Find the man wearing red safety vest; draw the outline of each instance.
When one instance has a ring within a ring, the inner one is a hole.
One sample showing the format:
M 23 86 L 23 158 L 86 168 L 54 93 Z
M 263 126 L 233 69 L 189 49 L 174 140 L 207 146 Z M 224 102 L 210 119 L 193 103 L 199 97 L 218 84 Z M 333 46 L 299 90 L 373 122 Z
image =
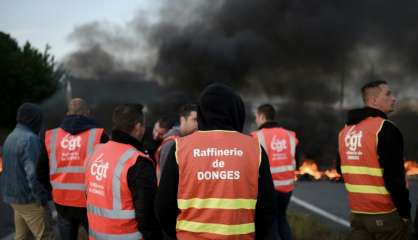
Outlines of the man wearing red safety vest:
M 57 128 L 46 131 L 45 138 L 44 152 L 38 163 L 37 172 L 41 183 L 48 189 L 52 190 L 52 197 L 56 207 L 58 215 L 58 225 L 60 233 L 62 239 L 76 239 L 78 235 L 78 229 L 81 224 L 88 232 L 86 208 L 85 185 L 85 166 L 87 156 L 93 152 L 95 146 L 101 142 L 105 142 L 109 139 L 102 128 L 98 128 L 96 122 L 90 118 L 90 109 L 86 101 L 76 97 L 69 102 L 67 114 L 60 126 Z
M 163 169 L 166 160 L 168 156 L 169 151 L 175 143 L 175 139 L 186 136 L 196 131 L 198 127 L 197 118 L 197 106 L 194 104 L 186 104 L 180 107 L 179 116 L 180 125 L 172 128 L 164 135 L 163 140 L 160 146 L 157 150 L 155 155 L 155 159 L 157 164 L 157 178 L 159 182 L 161 174 L 161 169 Z
M 176 144 L 171 149 L 163 170 L 156 200 L 156 213 L 163 229 L 168 236 L 179 239 L 264 239 L 270 234 L 274 212 L 274 190 L 267 157 L 256 140 L 242 133 L 245 116 L 245 108 L 240 96 L 233 92 L 232 88 L 219 84 L 212 84 L 203 91 L 199 99 L 198 112 L 199 131 L 176 140 Z
M 140 151 L 142 147 L 140 142 L 144 134 L 144 121 L 143 106 L 139 104 L 126 104 L 116 107 L 113 113 L 113 127 L 111 140 L 105 144 L 98 145 L 89 159 L 86 171 L 87 212 L 89 225 L 89 239 L 122 239 L 126 240 L 149 239 L 161 239 L 161 232 L 154 216 L 153 203 L 157 187 L 154 163 L 149 157 Z
M 387 114 L 393 111 L 396 99 L 385 81 L 374 81 L 363 86 L 361 93 L 366 107 L 349 111 L 346 125 L 339 134 L 339 156 L 336 169 L 342 172 L 348 194 L 349 202 L 352 214 L 350 239 L 406 239 L 410 215 L 409 191 L 406 186 L 403 156 L 403 139 L 401 133 L 393 123 L 387 120 Z
M 255 119 L 258 130 L 250 134 L 257 139 L 266 151 L 270 162 L 270 169 L 272 176 L 276 194 L 277 212 L 276 225 L 274 229 L 277 227 L 277 233 L 282 240 L 291 240 L 291 231 L 287 220 L 286 211 L 294 188 L 295 172 L 297 164 L 295 159 L 299 160 L 298 141 L 294 132 L 281 127 L 278 123 L 274 121 L 275 117 L 275 110 L 271 104 L 263 104 L 258 107 L 255 115 Z

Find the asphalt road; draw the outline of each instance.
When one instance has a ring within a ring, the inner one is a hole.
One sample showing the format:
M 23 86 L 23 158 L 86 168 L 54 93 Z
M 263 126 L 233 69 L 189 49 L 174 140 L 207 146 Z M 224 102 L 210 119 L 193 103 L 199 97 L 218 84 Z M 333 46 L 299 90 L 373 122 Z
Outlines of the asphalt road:
M 302 181 L 297 182 L 290 206 L 290 208 L 294 208 L 300 211 L 308 212 L 315 216 L 326 225 L 330 226 L 330 228 L 342 231 L 348 231 L 348 227 L 334 220 L 331 220 L 320 213 L 315 213 L 315 209 L 319 209 L 330 215 L 349 222 L 350 214 L 348 203 L 347 193 L 343 183 L 332 182 L 323 180 L 314 182 Z M 411 213 L 415 216 L 415 210 L 417 206 L 418 198 L 418 178 L 410 179 L 410 198 L 412 205 Z M 301 206 L 300 202 L 294 200 L 296 199 L 308 203 L 315 208 L 313 211 L 305 206 Z

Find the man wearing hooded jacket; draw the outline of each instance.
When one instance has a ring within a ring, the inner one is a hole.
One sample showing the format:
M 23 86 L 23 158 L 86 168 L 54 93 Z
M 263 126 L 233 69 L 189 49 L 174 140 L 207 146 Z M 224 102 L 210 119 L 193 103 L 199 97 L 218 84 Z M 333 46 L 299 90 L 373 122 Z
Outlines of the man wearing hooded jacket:
M 10 133 L 6 139 L 3 147 L 4 161 L 4 170 L 1 175 L 0 181 L 1 189 L 1 194 L 4 202 L 10 204 L 14 210 L 15 232 L 15 240 L 26 239 L 29 231 L 33 234 L 36 239 L 52 239 L 53 235 L 48 224 L 48 216 L 46 208 L 44 207 L 47 203 L 48 195 L 46 191 L 39 182 L 36 177 L 35 170 L 36 162 L 41 154 L 41 142 L 38 134 L 41 128 L 43 116 L 42 112 L 39 106 L 31 103 L 24 103 L 19 107 L 16 118 L 17 124 L 14 130 Z
M 274 189 L 269 167 L 267 155 L 256 140 L 248 136 L 241 134 L 245 118 L 245 110 L 241 98 L 229 87 L 219 84 L 214 84 L 207 87 L 202 93 L 199 99 L 198 112 L 199 131 L 185 137 L 178 139 L 169 154 L 164 168 L 156 198 L 156 214 L 165 233 L 172 238 L 189 239 L 265 239 L 270 233 L 275 210 L 274 205 Z
M 74 98 L 69 103 L 66 117 L 58 128 L 52 129 L 46 132 L 43 152 L 37 166 L 37 172 L 38 178 L 45 188 L 49 190 L 52 194 L 58 215 L 58 225 L 60 233 L 62 239 L 76 239 L 78 235 L 78 229 L 81 224 L 88 232 L 87 215 L 85 206 L 84 179 L 84 167 L 87 155 L 92 153 L 95 146 L 99 143 L 107 142 L 108 138 L 103 129 L 98 127 L 97 122 L 90 117 L 90 109 L 86 101 L 80 98 Z M 82 189 L 76 189 L 79 185 Z
M 346 125 L 339 134 L 339 155 L 337 159 L 337 171 L 342 172 L 349 198 L 350 207 L 352 212 L 350 239 L 406 239 L 407 232 L 410 216 L 410 209 L 409 192 L 406 185 L 403 152 L 403 138 L 401 132 L 391 121 L 387 120 L 387 114 L 393 111 L 396 100 L 386 81 L 373 81 L 363 86 L 361 93 L 366 107 L 349 111 Z

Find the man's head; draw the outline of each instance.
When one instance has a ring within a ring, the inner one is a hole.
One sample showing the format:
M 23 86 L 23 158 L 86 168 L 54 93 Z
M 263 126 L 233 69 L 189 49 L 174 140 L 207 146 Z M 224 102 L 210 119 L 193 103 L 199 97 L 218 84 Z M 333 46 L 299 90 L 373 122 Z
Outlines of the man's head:
M 273 121 L 275 117 L 275 111 L 274 107 L 270 104 L 263 104 L 258 107 L 255 115 L 255 119 L 257 127 L 259 127 L 265 123 L 271 121 Z
M 162 117 L 156 122 L 155 122 L 153 130 L 153 139 L 156 141 L 160 141 L 164 138 L 163 137 L 173 125 L 173 123 L 170 118 L 166 117 Z
M 16 117 L 17 123 L 24 125 L 31 129 L 33 132 L 37 133 L 41 132 L 40 131 L 43 119 L 43 115 L 41 109 L 38 105 L 31 103 L 26 102 L 28 103 L 23 103 L 18 109 Z
M 376 81 L 370 82 L 364 85 L 361 90 L 363 101 L 366 106 L 374 108 L 379 110 L 387 114 L 388 113 L 393 112 L 396 100 L 391 90 L 387 84 L 387 82 L 379 80 L 380 81 Z
M 126 133 L 130 135 L 140 141 L 144 135 L 145 129 L 145 119 L 143 111 L 143 104 L 123 104 L 118 106 L 114 109 L 112 118 L 113 124 L 113 129 L 121 131 Z
M 80 98 L 75 98 L 71 100 L 68 105 L 67 115 L 80 115 L 88 117 L 89 116 L 91 112 L 90 108 L 85 100 Z
M 180 122 L 180 130 L 182 135 L 185 136 L 190 134 L 197 130 L 198 126 L 197 117 L 197 105 L 193 104 L 186 104 L 181 107 L 179 112 Z

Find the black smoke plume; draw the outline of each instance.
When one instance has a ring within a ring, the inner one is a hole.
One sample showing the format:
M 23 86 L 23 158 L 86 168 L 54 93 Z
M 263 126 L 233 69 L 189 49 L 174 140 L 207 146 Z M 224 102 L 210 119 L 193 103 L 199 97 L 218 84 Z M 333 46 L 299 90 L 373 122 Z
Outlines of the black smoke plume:
M 418 87 L 416 83 L 418 59 L 418 1 L 412 0 L 399 1 L 357 0 L 350 1 L 340 0 L 210 0 L 164 0 L 158 17 L 152 21 L 141 12 L 124 26 L 103 22 L 97 22 L 78 27 L 69 37 L 79 43 L 79 50 L 68 56 L 65 63 L 74 75 L 95 79 L 107 79 L 111 76 L 140 76 L 147 81 L 156 81 L 171 90 L 179 90 L 194 96 L 210 82 L 224 82 L 238 89 L 254 102 L 259 103 L 261 98 L 274 103 L 279 109 L 279 119 L 298 131 L 306 154 L 321 158 L 332 159 L 336 149 L 336 134 L 343 123 L 340 110 L 336 110 L 339 101 L 344 100 L 342 107 L 359 106 L 361 102 L 358 92 L 360 86 L 368 80 L 371 72 L 389 81 L 400 97 L 415 97 Z

